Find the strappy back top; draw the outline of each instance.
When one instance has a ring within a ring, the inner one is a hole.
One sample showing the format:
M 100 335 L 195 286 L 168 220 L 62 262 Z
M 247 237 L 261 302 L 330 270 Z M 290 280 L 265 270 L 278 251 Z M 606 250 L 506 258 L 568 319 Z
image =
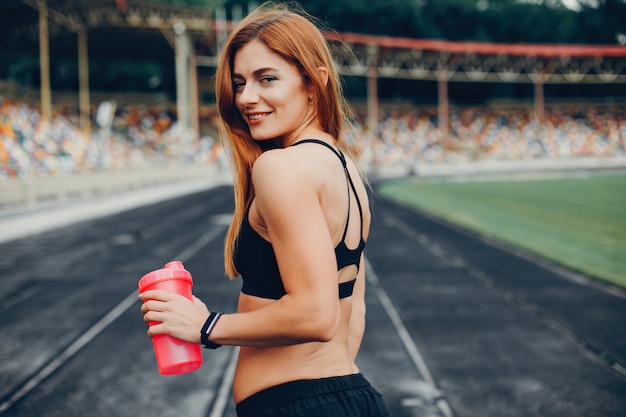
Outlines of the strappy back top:
M 286 294 L 281 278 L 275 254 L 272 245 L 252 228 L 249 221 L 249 207 L 243 220 L 234 251 L 234 261 L 237 271 L 241 274 L 243 283 L 242 292 L 246 294 L 263 298 L 279 299 Z M 314 139 L 307 139 L 296 143 L 293 146 L 305 143 L 315 143 L 323 145 L 332 151 L 340 160 L 344 169 L 348 190 L 348 209 L 346 223 L 341 240 L 335 249 L 338 271 L 349 265 L 355 265 L 359 268 L 361 255 L 365 246 L 365 241 L 363 237 L 363 210 L 353 181 L 349 173 L 345 157 L 341 151 L 337 150 L 325 142 Z M 359 212 L 361 224 L 361 236 L 358 246 L 352 249 L 348 247 L 345 241 L 347 235 L 350 216 L 350 194 L 351 190 L 355 196 Z M 356 278 L 339 284 L 339 298 L 346 298 L 352 295 Z

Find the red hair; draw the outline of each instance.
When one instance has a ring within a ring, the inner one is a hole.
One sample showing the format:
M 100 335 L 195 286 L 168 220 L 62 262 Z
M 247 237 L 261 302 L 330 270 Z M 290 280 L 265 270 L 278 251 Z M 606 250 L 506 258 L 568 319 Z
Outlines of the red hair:
M 240 49 L 251 41 L 256 40 L 297 68 L 301 74 L 306 85 L 311 88 L 317 98 L 316 105 L 317 118 L 323 130 L 335 138 L 337 146 L 348 153 L 348 147 L 342 135 L 342 128 L 347 119 L 348 107 L 342 92 L 340 80 L 328 45 L 322 34 L 303 11 L 295 12 L 282 5 L 277 6 L 269 4 L 261 7 L 244 19 L 230 35 L 223 49 L 216 72 L 216 98 L 220 119 L 221 136 L 233 162 L 235 207 L 233 219 L 226 237 L 224 252 L 225 272 L 232 278 L 238 275 L 233 260 L 237 236 L 246 211 L 254 197 L 251 175 L 253 164 L 263 151 L 262 144 L 251 137 L 247 124 L 236 107 L 232 76 L 235 56 Z M 322 76 L 318 70 L 321 66 L 328 70 L 328 79 Z

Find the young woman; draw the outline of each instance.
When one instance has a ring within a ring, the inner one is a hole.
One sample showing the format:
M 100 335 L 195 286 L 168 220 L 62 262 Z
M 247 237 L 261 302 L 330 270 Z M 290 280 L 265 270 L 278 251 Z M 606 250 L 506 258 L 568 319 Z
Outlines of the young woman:
M 199 299 L 192 301 L 159 290 L 142 293 L 144 321 L 162 322 L 149 328 L 149 336 L 163 333 L 214 348 L 224 345 L 241 345 L 232 392 L 239 416 L 390 416 L 381 396 L 360 373 L 355 363 L 365 326 L 363 249 L 369 233 L 370 216 L 367 192 L 354 163 L 344 156 L 347 149 L 342 129 L 346 122 L 346 109 L 339 81 L 328 46 L 321 33 L 304 15 L 279 6 L 261 8 L 243 20 L 230 36 L 224 48 L 216 74 L 216 94 L 223 127 L 223 137 L 231 152 L 235 170 L 235 213 L 225 242 L 225 269 L 230 278 L 241 275 L 243 283 L 236 314 L 211 313 Z

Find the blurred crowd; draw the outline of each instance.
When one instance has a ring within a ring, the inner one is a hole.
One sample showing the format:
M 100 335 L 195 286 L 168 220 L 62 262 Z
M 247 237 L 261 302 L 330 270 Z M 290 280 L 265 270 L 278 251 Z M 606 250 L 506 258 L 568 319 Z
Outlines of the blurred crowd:
M 84 172 L 115 171 L 178 163 L 201 163 L 215 160 L 216 142 L 209 134 L 203 134 L 199 138 L 190 131 L 181 129 L 177 124 L 174 113 L 166 106 L 130 106 L 118 107 L 113 103 L 105 102 L 93 110 L 91 117 L 91 130 L 86 134 L 80 129 L 80 117 L 77 110 L 64 106 L 55 108 L 50 121 L 44 121 L 38 108 L 18 100 L 0 97 L 0 178 L 60 175 Z
M 407 109 L 384 112 L 370 138 L 365 138 L 359 147 L 367 151 L 372 164 L 387 164 L 402 163 L 413 166 L 420 163 L 460 162 L 488 160 L 493 161 L 551 159 L 565 159 L 585 157 L 601 158 L 626 154 L 626 106 L 612 105 L 589 105 L 585 106 L 566 106 L 547 108 L 541 121 L 537 120 L 532 108 L 520 108 L 470 107 L 450 110 L 450 128 L 446 131 L 439 128 L 437 109 Z
M 532 110 L 528 108 L 509 109 L 490 107 L 451 108 L 449 130 L 439 129 L 436 109 L 407 108 L 402 110 L 383 110 L 378 123 L 369 133 L 359 128 L 358 119 L 351 136 L 354 145 L 367 165 L 405 164 L 411 166 L 422 163 L 498 160 L 565 159 L 584 157 L 600 158 L 626 154 L 626 107 L 615 105 L 591 105 L 547 108 L 543 120 L 537 121 Z M 197 137 L 192 132 L 180 129 L 173 111 L 165 106 L 117 106 L 113 103 L 104 102 L 93 110 L 90 135 L 81 130 L 78 112 L 68 107 L 57 107 L 51 120 L 45 123 L 37 107 L 20 101 L 0 97 L 0 178 L 42 176 L 97 171 L 132 169 L 174 163 L 201 163 L 214 162 L 222 156 L 219 144 L 210 134 L 204 133 Z M 215 110 L 208 107 L 201 114 L 202 125 L 212 127 L 215 133 Z

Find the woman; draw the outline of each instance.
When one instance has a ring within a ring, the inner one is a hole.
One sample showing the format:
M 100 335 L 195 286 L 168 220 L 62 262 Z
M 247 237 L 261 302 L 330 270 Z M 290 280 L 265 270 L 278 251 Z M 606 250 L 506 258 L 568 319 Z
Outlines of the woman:
M 369 232 L 370 215 L 366 190 L 354 163 L 343 156 L 347 149 L 342 130 L 346 120 L 346 111 L 339 80 L 327 45 L 320 31 L 304 16 L 280 6 L 260 9 L 246 18 L 230 36 L 224 48 L 216 74 L 216 95 L 223 126 L 223 136 L 232 154 L 235 170 L 235 213 L 225 243 L 225 269 L 230 278 L 241 275 L 243 283 L 236 314 L 211 313 L 199 299 L 190 300 L 157 290 L 142 293 L 144 320 L 162 323 L 149 328 L 149 336 L 163 333 L 212 348 L 227 345 L 241 346 L 233 386 L 233 394 L 239 416 L 289 415 L 308 416 L 390 416 L 381 397 L 360 374 L 355 362 L 363 334 L 365 321 L 363 248 Z

